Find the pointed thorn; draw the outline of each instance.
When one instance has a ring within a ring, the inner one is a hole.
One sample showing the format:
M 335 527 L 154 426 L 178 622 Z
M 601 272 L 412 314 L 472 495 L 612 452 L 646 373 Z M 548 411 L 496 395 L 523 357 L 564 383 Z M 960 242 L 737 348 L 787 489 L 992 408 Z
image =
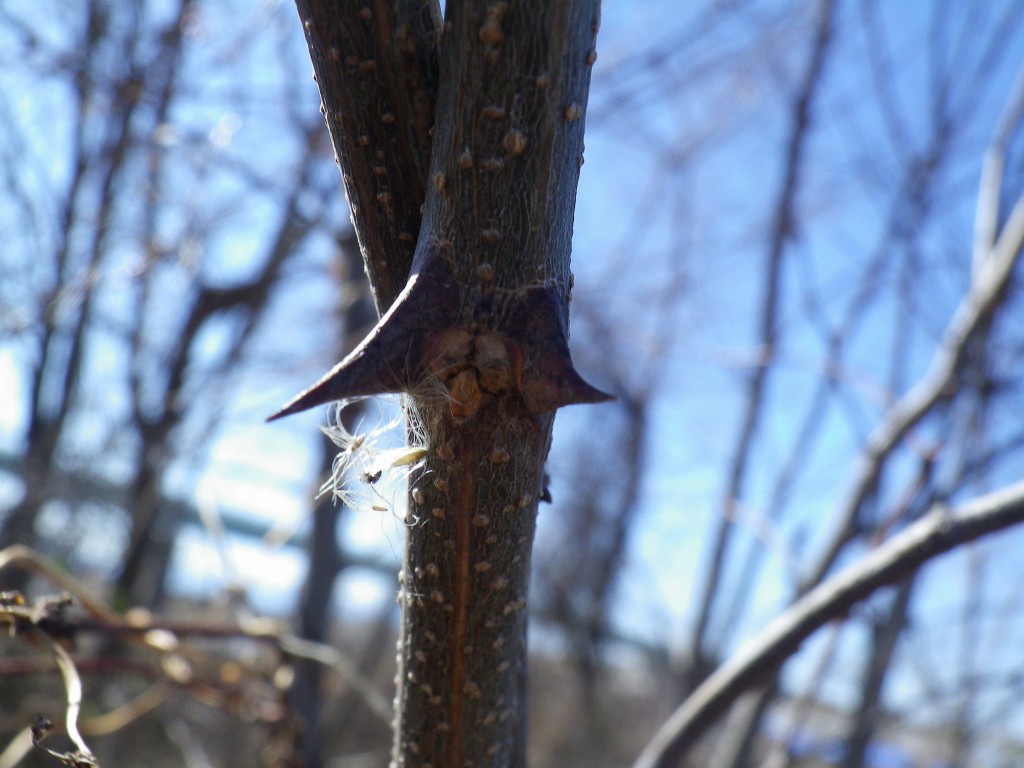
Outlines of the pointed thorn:
M 586 382 L 574 368 L 566 350 L 565 355 L 559 350 L 549 350 L 535 361 L 535 373 L 523 383 L 522 392 L 526 405 L 530 412 L 537 414 L 548 412 L 567 405 L 578 404 L 594 404 L 616 400 L 614 396 L 600 390 Z
M 575 368 L 570 368 L 568 381 L 562 381 L 559 390 L 563 397 L 561 405 L 580 404 L 595 404 L 613 401 L 617 399 L 614 395 L 605 392 L 595 387 L 582 378 Z
M 287 403 L 278 411 L 265 420 L 269 422 L 325 404 L 338 400 L 349 399 L 376 394 L 386 391 L 398 391 L 398 388 L 384 388 L 373 381 L 373 364 L 361 363 L 350 355 L 311 387 L 304 391 Z
M 562 304 L 552 288 L 530 290 L 522 305 L 511 312 L 504 331 L 515 340 L 529 340 L 529 343 L 519 342 L 524 358 L 523 379 L 521 389 L 526 407 L 534 414 L 545 413 L 566 405 L 607 402 L 616 398 L 594 387 L 584 380 L 576 370 L 570 356 L 566 335 L 566 326 Z
M 315 384 L 284 405 L 280 410 L 266 419 L 270 422 L 332 401 L 406 391 L 417 377 L 422 358 L 420 351 L 425 330 L 445 324 L 444 314 L 455 305 L 450 296 L 451 285 L 439 280 L 434 272 L 424 271 L 412 275 L 403 291 L 359 346 Z

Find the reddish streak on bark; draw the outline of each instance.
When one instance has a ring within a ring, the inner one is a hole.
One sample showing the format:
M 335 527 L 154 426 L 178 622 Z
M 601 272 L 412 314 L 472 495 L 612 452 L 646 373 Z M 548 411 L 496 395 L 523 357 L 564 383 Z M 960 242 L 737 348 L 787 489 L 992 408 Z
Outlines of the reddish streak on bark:
M 453 736 L 448 743 L 448 766 L 459 766 L 463 764 L 462 751 L 462 692 L 465 682 L 464 647 L 466 643 L 468 607 L 468 593 L 470 562 L 470 519 L 476 508 L 476 487 L 474 467 L 474 458 L 477 452 L 472 441 L 466 441 L 461 445 L 460 456 L 461 478 L 456 502 L 453 510 L 456 535 L 455 561 L 457 576 L 453 582 L 452 604 L 454 609 L 452 628 L 449 643 L 449 714 Z

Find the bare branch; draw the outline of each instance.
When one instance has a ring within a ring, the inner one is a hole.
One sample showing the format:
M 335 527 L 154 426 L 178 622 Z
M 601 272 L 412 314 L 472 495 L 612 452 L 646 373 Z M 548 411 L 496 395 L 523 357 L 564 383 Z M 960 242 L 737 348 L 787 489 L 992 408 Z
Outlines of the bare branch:
M 0 572 L 9 567 L 18 567 L 50 579 L 68 592 L 85 608 L 92 618 L 63 619 L 62 628 L 73 634 L 95 632 L 110 638 L 117 637 L 135 641 L 142 646 L 162 652 L 171 647 L 184 656 L 188 651 L 178 640 L 188 637 L 213 638 L 239 638 L 270 645 L 288 656 L 312 660 L 332 670 L 348 684 L 374 715 L 390 725 L 392 717 L 391 707 L 369 679 L 362 674 L 356 664 L 337 649 L 287 634 L 278 622 L 267 620 L 253 620 L 236 624 L 216 624 L 204 621 L 178 622 L 144 619 L 137 615 L 129 618 L 112 612 L 52 563 L 24 546 L 16 545 L 0 551 Z M 68 689 L 69 719 L 77 673 L 70 677 L 48 636 L 46 640 L 58 663 Z M 76 701 L 80 702 L 80 682 Z M 70 719 L 67 733 L 72 734 Z
M 938 403 L 949 396 L 974 333 L 991 317 L 1002 299 L 1024 243 L 1024 195 L 1017 202 L 1006 224 L 974 279 L 971 288 L 954 313 L 948 325 L 928 371 L 918 383 L 889 408 L 881 423 L 874 429 L 859 462 L 854 483 L 839 507 L 839 530 L 832 536 L 829 546 L 803 582 L 802 592 L 820 582 L 831 567 L 848 540 L 861 506 L 875 486 L 885 461 L 907 433 Z
M 995 246 L 997 240 L 999 203 L 1005 164 L 1006 147 L 1014 130 L 1024 116 L 1024 67 L 1019 73 L 1011 95 L 998 122 L 984 159 L 976 209 L 973 263 L 975 272 L 981 269 L 985 259 Z
M 327 2 L 323 0 L 296 0 L 323 102 L 322 107 L 341 168 L 352 215 L 379 315 L 389 307 L 406 284 L 420 227 L 421 207 L 425 199 L 437 78 L 437 40 L 440 33 L 440 11 L 436 0 L 367 3 L 362 0 Z
M 28 607 L 19 592 L 5 592 L 0 595 L 0 623 L 9 628 L 11 636 L 26 635 L 32 637 L 36 643 L 45 646 L 56 665 L 63 681 L 66 693 L 66 710 L 64 730 L 76 749 L 72 752 L 57 752 L 42 746 L 41 742 L 53 727 L 52 721 L 41 715 L 37 716 L 30 730 L 32 744 L 69 766 L 97 766 L 97 761 L 79 732 L 78 719 L 81 709 L 83 688 L 76 666 L 70 655 L 53 636 L 54 629 L 60 629 L 64 622 L 63 613 L 72 601 L 68 595 L 42 598 L 33 605 Z
M 783 177 L 774 204 L 774 217 L 766 261 L 763 289 L 765 293 L 760 311 L 758 334 L 761 358 L 752 370 L 746 387 L 745 408 L 728 471 L 728 483 L 723 495 L 720 514 L 714 535 L 711 558 L 703 587 L 691 643 L 697 659 L 703 658 L 705 648 L 715 644 L 707 637 L 715 598 L 722 593 L 719 586 L 731 542 L 736 505 L 743 495 L 756 438 L 766 410 L 764 399 L 776 351 L 778 318 L 781 306 L 783 261 L 787 245 L 793 236 L 796 206 L 804 160 L 811 135 L 812 106 L 820 88 L 832 37 L 834 7 L 831 0 L 823 0 L 819 5 L 815 37 L 800 87 L 792 103 Z M 698 664 L 694 671 L 698 678 L 702 673 L 702 665 Z
M 954 511 L 937 504 L 923 519 L 888 541 L 847 569 L 810 591 L 745 644 L 683 703 L 657 733 L 634 764 L 632 768 L 668 768 L 676 763 L 676 757 L 688 748 L 741 693 L 772 673 L 815 631 L 830 621 L 843 617 L 853 605 L 883 587 L 894 584 L 934 558 L 968 542 L 1024 522 L 1024 483 L 1019 483 L 967 503 Z
M 78 719 L 82 702 L 82 684 L 73 660 L 67 652 L 47 633 L 38 629 L 33 633 L 46 644 L 58 667 L 66 690 L 65 732 L 77 749 L 72 765 L 96 765 L 95 758 L 79 732 Z

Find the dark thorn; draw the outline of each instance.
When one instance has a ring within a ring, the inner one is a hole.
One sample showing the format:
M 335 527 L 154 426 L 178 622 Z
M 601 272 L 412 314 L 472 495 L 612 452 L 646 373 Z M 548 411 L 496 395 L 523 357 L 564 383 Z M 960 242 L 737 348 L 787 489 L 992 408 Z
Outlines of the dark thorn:
M 559 298 L 553 288 L 532 288 L 527 291 L 525 299 L 511 308 L 501 329 L 504 334 L 518 343 L 524 356 L 521 391 L 528 410 L 535 414 L 549 412 L 565 405 L 606 402 L 616 398 L 588 384 L 576 370 L 571 359 L 566 336 L 566 323 Z
M 434 270 L 426 269 L 412 276 L 400 295 L 359 346 L 314 385 L 300 394 L 267 419 L 268 422 L 334 401 L 409 390 L 419 376 L 423 357 L 419 349 L 426 330 L 450 324 L 448 316 L 454 303 L 450 295 L 454 287 Z

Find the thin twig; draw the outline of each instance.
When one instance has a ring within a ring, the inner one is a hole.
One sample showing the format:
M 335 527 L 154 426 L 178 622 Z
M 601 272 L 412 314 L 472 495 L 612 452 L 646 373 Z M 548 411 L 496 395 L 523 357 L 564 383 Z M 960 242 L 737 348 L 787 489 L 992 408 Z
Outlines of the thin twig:
M 699 660 L 710 655 L 707 650 L 720 644 L 709 636 L 715 602 L 723 594 L 720 585 L 734 536 L 735 509 L 742 499 L 748 479 L 754 446 L 765 417 L 765 399 L 777 350 L 784 261 L 787 246 L 795 233 L 795 211 L 809 144 L 812 137 L 813 108 L 821 87 L 833 37 L 834 7 L 832 0 L 822 0 L 819 4 L 815 36 L 801 85 L 792 103 L 783 175 L 774 206 L 774 216 L 763 281 L 764 295 L 760 309 L 758 340 L 761 359 L 753 367 L 745 388 L 744 409 L 740 428 L 729 463 L 727 482 L 721 501 L 721 509 L 712 538 L 711 552 L 702 585 L 697 616 L 690 641 L 694 655 Z
M 839 526 L 828 547 L 806 578 L 801 588 L 802 592 L 820 583 L 849 539 L 861 506 L 876 484 L 885 461 L 905 437 L 930 411 L 935 405 L 947 397 L 959 371 L 962 359 L 975 332 L 999 305 L 1024 245 L 1024 195 L 1016 203 L 991 252 L 975 275 L 970 290 L 960 303 L 948 325 L 929 369 L 922 379 L 890 408 L 881 422 L 869 436 L 868 443 L 860 459 L 855 481 L 838 509 Z
M 119 731 L 153 710 L 167 699 L 172 689 L 168 683 L 161 681 L 147 688 L 137 696 L 109 711 L 103 714 L 81 720 L 80 726 L 81 731 L 91 736 L 108 735 Z
M 0 754 L 0 768 L 15 768 L 21 761 L 33 748 L 31 728 L 27 727 L 17 733 L 4 750 Z
M 975 233 L 973 256 L 973 267 L 975 274 L 983 267 L 997 240 L 999 203 L 1005 164 L 1005 152 L 1014 130 L 1024 116 L 1024 66 L 1018 74 L 1011 95 L 998 121 L 983 162 L 975 218 Z
M 390 703 L 359 670 L 353 661 L 333 647 L 294 636 L 288 636 L 280 638 L 280 646 L 282 651 L 294 657 L 312 660 L 335 671 L 354 691 L 360 695 L 370 711 L 386 724 L 390 726 L 393 720 L 393 710 Z
M 0 571 L 12 567 L 19 567 L 34 574 L 44 576 L 69 594 L 92 615 L 105 624 L 115 625 L 122 623 L 122 618 L 95 599 L 81 588 L 81 582 L 63 571 L 50 561 L 39 555 L 30 548 L 23 545 L 14 545 L 0 550 Z
M 362 699 L 370 711 L 384 722 L 390 725 L 393 713 L 386 699 L 358 669 L 357 665 L 338 649 L 299 638 L 284 632 L 280 622 L 256 619 L 237 624 L 214 624 L 207 622 L 164 622 L 157 620 L 126 619 L 110 611 L 55 565 L 26 546 L 17 545 L 0 550 L 0 571 L 7 567 L 18 566 L 48 578 L 64 589 L 85 608 L 92 618 L 72 618 L 65 621 L 66 628 L 74 633 L 97 632 L 106 636 L 133 639 L 145 646 L 162 653 L 171 645 L 181 655 L 188 650 L 180 645 L 179 639 L 185 636 L 228 639 L 239 638 L 270 645 L 287 655 L 309 659 L 328 667 L 341 677 Z
M 78 727 L 78 718 L 81 708 L 83 693 L 81 680 L 72 658 L 48 633 L 36 628 L 33 633 L 46 644 L 58 667 L 66 690 L 66 703 L 65 730 L 68 737 L 77 749 L 77 755 L 82 764 L 95 764 L 95 758 L 80 733 Z

